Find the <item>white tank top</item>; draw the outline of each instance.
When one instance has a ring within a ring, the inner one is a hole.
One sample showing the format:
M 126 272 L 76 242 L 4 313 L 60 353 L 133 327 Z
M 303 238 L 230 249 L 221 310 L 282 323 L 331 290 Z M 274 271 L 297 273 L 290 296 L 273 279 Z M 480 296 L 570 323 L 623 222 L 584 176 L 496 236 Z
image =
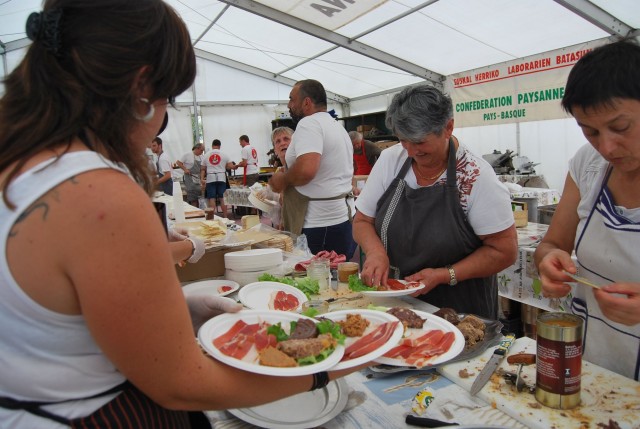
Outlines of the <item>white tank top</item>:
M 94 152 L 84 151 L 65 154 L 59 159 L 47 160 L 19 176 L 8 188 L 8 198 L 17 207 L 11 211 L 4 203 L 0 203 L 0 238 L 4 244 L 0 249 L 0 341 L 0 395 L 20 400 L 48 402 L 85 398 L 106 390 L 123 382 L 125 378 L 103 354 L 87 329 L 83 316 L 60 314 L 43 307 L 28 296 L 17 283 L 11 273 L 6 254 L 6 245 L 10 231 L 15 222 L 32 203 L 47 192 L 71 177 L 92 170 L 110 168 L 129 174 L 125 167 L 117 165 Z M 113 398 L 116 394 L 94 399 L 77 401 L 42 407 L 56 414 L 70 418 L 81 417 L 89 414 Z M 63 427 L 57 423 L 20 411 L 12 411 L 0 407 L 0 427 Z M 36 270 L 38 261 L 33 261 Z

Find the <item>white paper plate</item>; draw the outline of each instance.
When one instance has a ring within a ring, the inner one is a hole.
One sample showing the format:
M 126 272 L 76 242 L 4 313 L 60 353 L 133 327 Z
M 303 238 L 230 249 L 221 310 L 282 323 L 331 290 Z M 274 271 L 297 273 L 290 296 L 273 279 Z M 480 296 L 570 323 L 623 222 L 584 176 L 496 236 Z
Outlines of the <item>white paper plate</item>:
M 331 382 L 324 388 L 309 392 L 302 393 L 267 404 L 249 408 L 228 410 L 231 414 L 248 423 L 264 428 L 303 429 L 321 426 L 335 417 L 342 412 L 348 402 L 348 385 L 344 379 L 339 379 Z
M 408 329 L 405 337 L 413 333 L 420 331 L 426 332 L 431 330 L 438 329 L 444 332 L 453 332 L 455 338 L 453 343 L 447 352 L 432 358 L 425 366 L 437 365 L 454 358 L 461 353 L 465 345 L 464 337 L 458 328 L 449 322 L 439 317 L 432 314 L 416 310 L 412 310 L 421 318 L 426 319 L 422 329 Z M 374 360 L 378 363 L 394 366 L 410 367 L 411 365 L 407 363 L 401 358 L 395 358 L 381 357 Z
M 295 313 L 290 312 L 267 310 L 243 310 L 237 313 L 226 313 L 209 320 L 198 330 L 198 339 L 204 350 L 216 359 L 226 364 L 245 371 L 275 376 L 292 376 L 307 375 L 326 370 L 336 365 L 341 359 L 344 353 L 344 346 L 338 345 L 332 354 L 321 362 L 305 366 L 281 368 L 260 365 L 257 361 L 249 362 L 231 357 L 222 353 L 213 343 L 214 339 L 224 334 L 240 319 L 248 324 L 263 322 L 275 323 L 282 322 L 282 329 L 289 330 L 289 321 L 296 321 L 302 318 L 306 319 L 315 320 Z
M 395 297 L 400 296 L 409 295 L 424 288 L 426 286 L 420 282 L 420 286 L 412 288 L 400 290 L 373 291 L 362 291 L 362 293 L 368 296 L 375 297 Z M 402 283 L 406 284 L 408 282 L 404 280 L 398 280 Z
M 207 280 L 203 281 L 200 281 L 188 284 L 183 287 L 183 293 L 186 295 L 209 294 L 219 296 L 225 296 L 231 294 L 239 289 L 241 287 L 237 282 L 229 280 Z M 231 290 L 222 292 L 220 288 L 224 286 L 231 286 Z
M 263 281 L 248 284 L 241 288 L 238 297 L 242 304 L 249 309 L 266 310 L 270 310 L 268 305 L 271 298 L 272 292 L 281 291 L 294 295 L 298 299 L 299 304 L 296 310 L 298 312 L 302 312 L 302 304 L 308 300 L 305 294 L 300 290 L 292 286 L 282 283 L 276 282 Z
M 382 323 L 391 322 L 400 322 L 397 318 L 391 314 L 379 311 L 363 309 L 352 309 L 330 312 L 320 316 L 335 321 L 341 321 L 346 319 L 348 314 L 358 314 L 365 319 L 369 320 L 370 324 L 362 336 L 366 335 Z M 404 332 L 404 328 L 402 324 L 398 323 L 390 338 L 385 344 L 369 353 L 357 358 L 338 363 L 332 370 L 336 370 L 350 368 L 373 360 L 381 356 L 395 346 L 402 337 Z M 350 345 L 359 340 L 362 337 L 347 337 L 345 340 L 345 350 Z
M 264 212 L 269 212 L 276 206 L 275 202 L 272 202 L 268 200 L 265 201 L 260 199 L 259 199 L 253 192 L 249 194 L 248 199 L 251 204 L 255 207 Z

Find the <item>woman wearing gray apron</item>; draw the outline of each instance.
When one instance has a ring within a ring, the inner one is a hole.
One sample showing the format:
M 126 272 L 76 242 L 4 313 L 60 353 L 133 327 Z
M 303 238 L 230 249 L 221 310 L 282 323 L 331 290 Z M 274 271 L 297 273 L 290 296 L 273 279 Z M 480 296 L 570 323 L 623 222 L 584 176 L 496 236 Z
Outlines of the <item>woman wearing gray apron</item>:
M 470 313 L 493 319 L 497 317 L 497 284 L 495 274 L 514 262 L 517 251 L 516 234 L 507 190 L 498 181 L 492 168 L 484 161 L 459 144 L 451 134 L 453 130 L 452 106 L 449 98 L 433 87 L 420 86 L 406 89 L 394 97 L 387 113 L 387 125 L 400 138 L 401 143 L 383 151 L 356 203 L 358 212 L 354 221 L 354 236 L 366 255 L 362 278 L 369 285 L 384 285 L 389 278 L 419 281 L 426 285 L 418 297 L 438 307 L 450 307 L 459 312 Z M 407 130 L 407 117 L 413 129 Z

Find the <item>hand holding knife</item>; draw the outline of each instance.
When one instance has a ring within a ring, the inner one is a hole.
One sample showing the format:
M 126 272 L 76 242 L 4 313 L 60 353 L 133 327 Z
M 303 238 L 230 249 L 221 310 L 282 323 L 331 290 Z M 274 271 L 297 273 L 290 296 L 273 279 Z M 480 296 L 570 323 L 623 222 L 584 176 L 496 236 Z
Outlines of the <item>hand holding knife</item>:
M 470 394 L 474 396 L 483 388 L 497 368 L 511 346 L 515 339 L 515 334 L 507 334 L 495 350 L 490 359 L 475 380 L 471 387 Z

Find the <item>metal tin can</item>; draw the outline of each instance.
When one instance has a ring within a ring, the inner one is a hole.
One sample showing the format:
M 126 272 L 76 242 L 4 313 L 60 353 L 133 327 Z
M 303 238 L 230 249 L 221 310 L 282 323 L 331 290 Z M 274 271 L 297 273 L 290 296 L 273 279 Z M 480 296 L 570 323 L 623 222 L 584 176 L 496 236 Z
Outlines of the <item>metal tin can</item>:
M 556 312 L 538 314 L 537 321 L 537 349 L 536 372 L 536 386 L 535 397 L 541 404 L 551 408 L 564 409 L 574 408 L 580 404 L 580 394 L 582 350 L 583 320 L 579 317 L 571 314 Z

